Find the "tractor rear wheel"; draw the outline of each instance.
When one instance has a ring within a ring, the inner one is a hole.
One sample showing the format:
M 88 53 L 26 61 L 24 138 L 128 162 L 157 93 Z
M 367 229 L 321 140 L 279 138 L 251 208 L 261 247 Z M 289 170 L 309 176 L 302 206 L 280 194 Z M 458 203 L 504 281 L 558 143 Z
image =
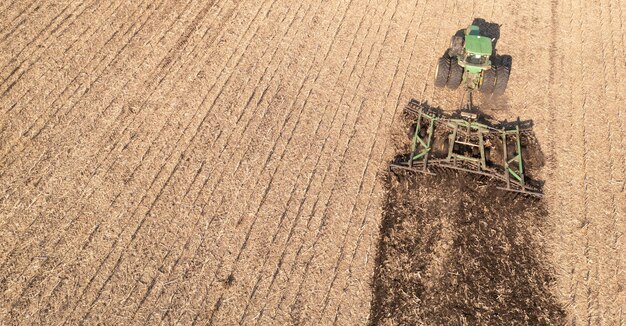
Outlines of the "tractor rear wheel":
M 443 57 L 439 58 L 436 68 L 435 73 L 435 86 L 438 87 L 444 87 L 448 81 L 448 79 L 450 72 L 450 59 L 447 55 Z
M 494 94 L 497 95 L 502 95 L 504 94 L 507 87 L 510 74 L 510 71 L 508 67 L 504 66 L 498 66 L 496 69 L 496 81 L 494 89 Z
M 486 69 L 483 73 L 482 84 L 481 82 L 480 88 L 480 92 L 483 93 L 487 94 L 491 94 L 494 92 L 494 88 L 496 83 L 496 72 L 494 68 L 491 69 L 487 70 Z
M 447 84 L 448 88 L 453 89 L 455 89 L 459 87 L 461 83 L 463 78 L 464 68 L 458 64 L 457 58 L 451 59 L 450 74 Z

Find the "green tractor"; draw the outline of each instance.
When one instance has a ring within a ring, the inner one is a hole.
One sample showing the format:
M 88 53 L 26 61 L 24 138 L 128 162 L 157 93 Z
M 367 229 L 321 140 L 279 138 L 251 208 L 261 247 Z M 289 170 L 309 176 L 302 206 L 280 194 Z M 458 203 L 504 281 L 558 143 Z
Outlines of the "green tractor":
M 505 64 L 494 64 L 491 59 L 493 58 L 493 42 L 494 40 L 480 34 L 479 26 L 471 25 L 466 28 L 462 34 L 453 36 L 451 40 L 451 45 L 444 55 L 438 61 L 435 73 L 435 86 L 440 87 L 446 86 L 451 89 L 457 89 L 461 84 L 469 92 L 476 90 L 486 94 L 502 95 L 505 91 L 508 83 L 510 72 L 509 66 Z

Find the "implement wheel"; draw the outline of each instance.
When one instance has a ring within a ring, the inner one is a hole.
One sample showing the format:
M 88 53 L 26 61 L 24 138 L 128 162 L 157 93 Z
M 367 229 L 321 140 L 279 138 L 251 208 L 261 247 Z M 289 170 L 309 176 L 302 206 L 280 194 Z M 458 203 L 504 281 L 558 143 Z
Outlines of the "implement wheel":
M 480 88 L 480 92 L 486 94 L 492 94 L 494 91 L 495 86 L 496 82 L 496 72 L 494 68 L 490 69 L 483 72 L 483 77 L 482 82 Z
M 458 62 L 456 58 L 455 58 L 451 60 L 450 73 L 449 78 L 447 84 L 448 88 L 453 89 L 455 89 L 459 87 L 461 83 L 463 78 L 464 68 L 458 64 Z
M 450 72 L 450 59 L 448 56 L 444 56 L 439 59 L 435 70 L 435 86 L 438 87 L 444 87 L 448 81 L 448 79 Z
M 510 74 L 510 71 L 508 67 L 504 66 L 497 66 L 496 71 L 496 81 L 494 90 L 494 94 L 497 95 L 503 95 L 507 87 Z

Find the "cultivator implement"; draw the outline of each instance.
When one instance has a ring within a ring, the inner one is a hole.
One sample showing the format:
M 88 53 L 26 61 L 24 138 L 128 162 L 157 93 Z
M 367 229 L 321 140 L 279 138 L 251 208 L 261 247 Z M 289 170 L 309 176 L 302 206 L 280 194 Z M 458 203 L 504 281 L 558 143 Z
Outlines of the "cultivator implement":
M 410 130 L 411 144 L 411 150 L 409 154 L 398 157 L 390 166 L 391 170 L 406 170 L 434 175 L 439 168 L 458 170 L 488 177 L 497 181 L 499 189 L 536 196 L 541 196 L 539 189 L 530 183 L 525 174 L 525 168 L 523 154 L 527 134 L 530 130 L 520 127 L 520 123 L 496 126 L 492 126 L 487 123 L 478 122 L 476 114 L 463 112 L 456 116 L 446 116 L 437 113 L 413 99 L 404 110 L 414 122 Z M 471 109 L 471 94 L 468 94 L 468 105 Z

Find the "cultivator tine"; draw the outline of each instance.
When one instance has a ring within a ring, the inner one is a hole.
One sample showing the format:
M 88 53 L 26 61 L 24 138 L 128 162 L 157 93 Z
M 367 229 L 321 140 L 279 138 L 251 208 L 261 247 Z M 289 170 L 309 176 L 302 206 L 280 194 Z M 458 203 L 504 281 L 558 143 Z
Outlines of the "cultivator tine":
M 520 182 L 524 187 L 525 181 L 523 175 L 524 175 L 523 160 L 522 156 L 521 143 L 519 124 L 517 124 L 516 127 L 515 131 L 515 135 L 517 147 L 517 159 L 519 168 L 520 178 Z
M 484 142 L 483 133 L 481 132 L 478 133 L 479 141 L 479 148 L 481 159 L 481 165 L 482 169 L 486 169 L 487 168 L 486 161 L 485 153 Z
M 418 142 L 422 116 L 422 112 L 418 112 L 418 116 L 416 124 L 415 132 L 413 138 L 411 150 L 411 154 L 409 160 L 409 167 L 413 168 L 413 161 L 416 154 L 416 151 L 418 147 Z
M 449 137 L 449 144 L 447 160 L 450 161 L 453 157 L 453 153 L 454 145 L 456 141 L 457 135 L 457 130 L 458 126 L 455 124 L 454 123 L 452 133 Z
M 510 178 L 508 160 L 508 153 L 507 144 L 506 133 L 504 128 L 502 128 L 502 135 L 503 151 L 504 179 L 505 177 L 506 187 L 508 189 L 510 189 Z

